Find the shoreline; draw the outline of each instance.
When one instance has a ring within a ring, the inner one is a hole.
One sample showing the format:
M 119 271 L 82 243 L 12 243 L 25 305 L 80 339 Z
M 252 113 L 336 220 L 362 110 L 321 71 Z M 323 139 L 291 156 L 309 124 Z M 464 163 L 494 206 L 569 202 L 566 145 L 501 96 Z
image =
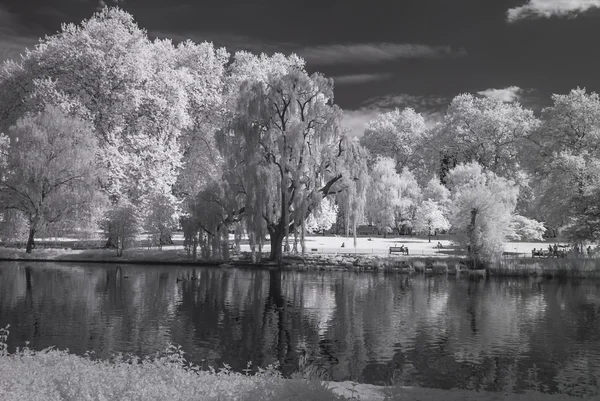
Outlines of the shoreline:
M 32 258 L 20 250 L 0 248 L 0 262 L 35 262 L 58 263 L 148 265 L 211 267 L 230 267 L 251 268 L 290 271 L 341 271 L 386 273 L 466 276 L 479 279 L 492 276 L 499 277 L 581 278 L 590 279 L 600 279 L 600 259 L 584 258 L 543 259 L 523 258 L 504 258 L 489 264 L 485 270 L 468 270 L 463 256 L 453 256 L 435 257 L 418 255 L 404 256 L 386 256 L 363 254 L 326 254 L 312 253 L 303 257 L 299 255 L 288 255 L 279 263 L 264 260 L 256 264 L 252 263 L 248 253 L 234 254 L 229 261 L 192 259 L 182 250 L 173 249 L 159 250 L 135 249 L 120 257 L 106 250 L 38 250 Z

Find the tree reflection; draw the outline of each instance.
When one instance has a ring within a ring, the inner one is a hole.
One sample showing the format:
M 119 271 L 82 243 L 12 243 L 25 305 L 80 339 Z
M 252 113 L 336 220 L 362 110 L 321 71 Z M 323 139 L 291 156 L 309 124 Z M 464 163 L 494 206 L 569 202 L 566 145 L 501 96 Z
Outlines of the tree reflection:
M 600 365 L 600 299 L 597 284 L 532 280 L 494 279 L 474 282 L 448 277 L 411 277 L 389 274 L 294 272 L 245 269 L 192 268 L 41 264 L 12 263 L 0 267 L 0 327 L 10 323 L 12 327 L 9 346 L 23 346 L 27 340 L 35 350 L 54 345 L 80 353 L 93 349 L 102 358 L 116 352 L 132 352 L 141 356 L 164 350 L 169 342 L 180 344 L 192 362 L 217 366 L 227 363 L 240 372 L 249 360 L 260 367 L 278 361 L 287 375 L 298 369 L 298 360 L 304 351 L 335 380 L 354 380 L 379 384 L 395 382 L 431 387 L 500 390 L 515 383 L 516 388 L 525 389 L 533 383 L 550 391 L 568 387 L 567 382 L 593 387 L 598 380 L 591 372 Z

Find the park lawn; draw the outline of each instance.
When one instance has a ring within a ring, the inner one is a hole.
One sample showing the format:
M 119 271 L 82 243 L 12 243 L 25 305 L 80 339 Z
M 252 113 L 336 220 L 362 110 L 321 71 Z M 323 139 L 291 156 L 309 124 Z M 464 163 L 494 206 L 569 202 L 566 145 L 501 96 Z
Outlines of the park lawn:
M 355 248 L 353 237 L 311 235 L 305 238 L 306 250 L 307 255 L 336 254 L 374 255 L 381 256 L 389 255 L 389 247 L 404 245 L 409 249 L 409 256 L 443 257 L 456 256 L 464 256 L 464 250 L 454 245 L 453 238 L 446 236 L 432 237 L 431 242 L 425 237 L 409 237 L 405 236 L 384 238 L 380 237 L 357 237 Z M 64 248 L 45 249 L 41 246 L 28 255 L 22 249 L 14 248 L 0 248 L 0 258 L 9 259 L 83 260 L 90 261 L 123 262 L 134 261 L 141 262 L 145 261 L 154 262 L 179 262 L 183 263 L 192 261 L 183 248 L 183 237 L 181 233 L 175 233 L 173 237 L 174 245 L 163 246 L 162 250 L 146 247 L 144 238 L 140 238 L 140 243 L 145 245 L 126 250 L 122 257 L 116 257 L 116 250 L 106 249 L 89 249 L 85 250 Z M 530 257 L 532 249 L 546 248 L 549 242 L 510 242 L 505 244 L 505 252 L 514 253 L 524 257 Z M 242 252 L 250 252 L 250 247 L 247 240 L 242 240 L 240 248 Z M 55 242 L 65 241 L 65 245 L 74 239 L 51 239 Z M 268 253 L 271 245 L 267 242 L 263 248 L 263 252 Z M 42 243 L 48 239 L 39 239 L 38 244 Z M 438 242 L 442 245 L 443 249 L 437 249 Z

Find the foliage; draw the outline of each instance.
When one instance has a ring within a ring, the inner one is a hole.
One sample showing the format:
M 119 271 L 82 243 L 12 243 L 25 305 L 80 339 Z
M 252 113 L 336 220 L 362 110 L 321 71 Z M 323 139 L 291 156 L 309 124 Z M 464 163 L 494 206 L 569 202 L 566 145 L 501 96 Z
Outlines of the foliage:
M 442 184 L 438 176 L 435 174 L 427 184 L 423 190 L 423 199 L 432 201 L 437 203 L 441 210 L 445 212 L 449 209 L 450 196 L 450 192 L 448 188 Z
M 218 135 L 219 148 L 226 161 L 226 168 L 230 172 L 225 178 L 231 188 L 237 188 L 245 194 L 244 214 L 248 217 L 248 230 L 259 235 L 265 223 L 271 239 L 271 260 L 280 260 L 283 240 L 290 231 L 302 224 L 312 210 L 319 205 L 323 197 L 342 189 L 345 177 L 339 172 L 346 151 L 344 139 L 338 128 L 340 116 L 339 107 L 332 105 L 333 91 L 333 81 L 318 74 L 308 75 L 304 68 L 304 62 L 294 55 L 287 59 L 279 55 L 271 57 L 250 58 L 250 68 L 256 64 L 265 65 L 265 74 L 260 74 L 256 77 L 235 77 L 234 82 L 241 82 L 231 121 Z M 237 59 L 233 66 L 245 63 Z
M 469 94 L 461 94 L 453 99 L 447 110 L 443 123 L 436 132 L 436 136 L 432 138 L 432 148 L 441 150 L 442 173 L 444 164 L 450 164 L 450 168 L 459 163 L 477 162 L 485 168 L 499 176 L 515 180 L 522 169 L 522 151 L 529 135 L 539 124 L 532 111 L 525 109 L 518 103 L 505 103 L 498 99 L 489 97 L 477 98 Z
M 544 109 L 542 113 L 542 126 L 532 134 L 531 141 L 535 144 L 532 148 L 532 170 L 536 175 L 534 190 L 535 195 L 533 205 L 539 217 L 553 227 L 562 227 L 565 235 L 575 241 L 597 241 L 600 237 L 600 213 L 597 207 L 600 196 L 600 153 L 597 145 L 600 133 L 600 97 L 595 93 L 587 94 L 585 90 L 577 88 L 566 95 L 553 95 L 553 105 Z
M 395 226 L 395 213 L 400 204 L 401 194 L 401 186 L 400 177 L 395 168 L 395 163 L 393 159 L 385 157 L 379 157 L 373 167 L 371 174 L 371 183 L 367 195 L 367 202 L 366 215 L 370 224 L 375 225 L 378 229 L 390 232 L 391 228 Z
M 134 247 L 137 243 L 137 236 L 141 234 L 143 221 L 136 207 L 127 201 L 124 200 L 107 211 L 103 224 L 103 229 L 110 243 L 116 248 L 117 256 L 122 256 L 124 250 Z
M 424 118 L 418 113 L 411 108 L 406 108 L 401 111 L 398 109 L 385 113 L 380 114 L 366 125 L 365 132 L 360 140 L 361 144 L 370 152 L 374 160 L 378 157 L 388 157 L 395 160 L 395 167 L 399 173 L 405 168 L 415 170 L 420 164 L 417 149 L 427 129 Z
M 444 215 L 440 206 L 435 202 L 430 200 L 426 200 L 421 203 L 417 209 L 414 227 L 417 232 L 426 233 L 429 235 L 429 241 L 431 241 L 431 233 L 440 230 L 447 230 L 450 228 L 450 224 Z
M 518 188 L 514 183 L 489 171 L 485 171 L 482 166 L 476 163 L 460 164 L 450 171 L 447 176 L 452 198 L 450 221 L 454 229 L 468 248 L 470 260 L 478 261 L 485 259 L 493 259 L 502 253 L 504 241 L 511 232 L 511 223 L 517 200 Z
M 326 231 L 330 229 L 336 221 L 338 213 L 338 206 L 329 197 L 325 197 L 318 207 L 311 212 L 305 223 L 305 228 L 307 232 L 312 233 Z
M 339 222 L 343 224 L 344 234 L 348 237 L 351 229 L 353 234 L 354 242 L 354 247 L 356 247 L 357 241 L 357 226 L 365 221 L 365 215 L 367 192 L 370 185 L 370 178 L 367 166 L 367 151 L 361 146 L 356 138 L 351 139 L 346 136 L 343 140 L 345 148 L 344 160 L 340 168 L 343 177 L 348 177 L 352 179 L 344 179 L 345 189 L 340 193 L 336 197 L 339 208 Z
M 44 38 L 33 50 L 27 51 L 21 63 L 5 63 L 0 84 L 0 120 L 10 125 L 28 111 L 37 110 L 45 103 L 58 104 L 91 123 L 100 148 L 98 155 L 102 190 L 115 202 L 124 196 L 136 203 L 150 192 L 170 193 L 182 168 L 191 175 L 199 171 L 188 160 L 193 159 L 201 164 L 204 148 L 190 145 L 203 139 L 221 108 L 224 68 L 228 54 L 223 50 L 215 50 L 211 44 L 197 45 L 187 41 L 175 47 L 169 40 L 149 40 L 145 31 L 137 26 L 131 15 L 117 8 L 105 8 L 79 25 L 64 24 L 60 33 Z M 187 181 L 182 180 L 182 191 L 186 189 Z
M 519 215 L 513 215 L 511 221 L 511 225 L 513 232 L 507 235 L 507 239 L 514 241 L 528 240 L 533 241 L 539 241 L 543 240 L 543 235 L 546 230 L 544 223 Z
M 400 197 L 398 201 L 398 205 L 395 211 L 395 220 L 396 228 L 399 232 L 405 229 L 409 234 L 412 230 L 418 206 L 422 200 L 422 191 L 414 174 L 405 167 L 399 177 L 400 181 Z
M 27 251 L 31 252 L 35 234 L 46 227 L 54 225 L 90 207 L 94 194 L 94 175 L 96 142 L 91 133 L 91 127 L 80 119 L 67 116 L 59 108 L 49 107 L 42 112 L 24 115 L 9 131 L 11 143 L 8 153 L 7 170 L 0 185 L 0 193 L 5 208 L 17 210 L 27 220 L 29 232 Z
M 227 365 L 220 369 L 203 370 L 185 360 L 182 348 L 171 345 L 164 353 L 142 359 L 131 356 L 114 355 L 110 361 L 92 359 L 88 355 L 81 357 L 50 347 L 38 352 L 25 348 L 11 354 L 5 354 L 6 329 L 0 329 L 0 370 L 2 374 L 3 401 L 40 399 L 49 400 L 159 400 L 283 400 L 342 400 L 321 382 L 292 379 L 283 379 L 276 366 L 270 366 L 265 369 L 259 368 L 255 375 L 232 372 Z
M 159 193 L 151 195 L 148 201 L 143 208 L 148 211 L 146 215 L 144 227 L 149 236 L 152 245 L 156 245 L 160 248 L 164 245 L 168 244 L 171 240 L 172 229 L 176 226 L 178 210 L 176 209 L 177 201 L 169 194 L 162 194 Z

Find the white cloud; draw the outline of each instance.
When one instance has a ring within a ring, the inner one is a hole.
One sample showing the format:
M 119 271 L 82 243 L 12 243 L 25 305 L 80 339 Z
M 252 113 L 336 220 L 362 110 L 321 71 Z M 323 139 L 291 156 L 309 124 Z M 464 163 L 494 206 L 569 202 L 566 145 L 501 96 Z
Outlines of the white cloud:
M 460 56 L 467 54 L 464 49 L 454 50 L 448 46 L 431 46 L 415 44 L 371 43 L 364 43 L 362 44 L 337 44 L 307 47 L 297 50 L 298 54 L 305 59 L 308 63 L 322 65 L 327 65 L 343 63 L 358 63 L 363 64 L 383 62 L 406 58 L 438 58 Z
M 517 86 L 512 86 L 502 89 L 492 89 L 492 88 L 477 92 L 480 95 L 491 98 L 495 98 L 507 103 L 513 102 L 519 100 L 520 100 L 522 89 Z
M 600 8 L 600 0 L 528 0 L 526 4 L 518 7 L 512 8 L 507 11 L 507 18 L 508 22 L 514 22 L 522 19 L 531 18 L 548 18 L 553 16 L 562 17 L 573 17 L 579 14 L 594 8 Z
M 377 73 L 371 74 L 365 73 L 363 74 L 355 74 L 336 76 L 333 77 L 335 84 L 359 84 L 376 81 L 384 80 L 389 78 L 393 75 L 390 73 Z

